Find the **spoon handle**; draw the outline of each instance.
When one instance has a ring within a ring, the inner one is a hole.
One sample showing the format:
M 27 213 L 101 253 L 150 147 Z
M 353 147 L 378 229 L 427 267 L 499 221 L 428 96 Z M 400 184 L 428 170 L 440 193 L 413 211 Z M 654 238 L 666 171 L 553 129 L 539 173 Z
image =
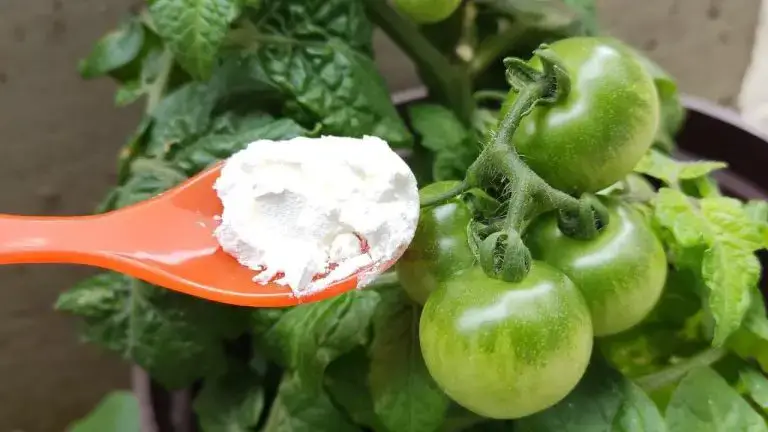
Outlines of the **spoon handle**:
M 39 263 L 65 263 L 95 265 L 99 262 L 99 253 L 109 241 L 110 237 L 107 227 L 103 222 L 104 218 L 96 216 L 49 217 L 0 214 L 0 264 Z

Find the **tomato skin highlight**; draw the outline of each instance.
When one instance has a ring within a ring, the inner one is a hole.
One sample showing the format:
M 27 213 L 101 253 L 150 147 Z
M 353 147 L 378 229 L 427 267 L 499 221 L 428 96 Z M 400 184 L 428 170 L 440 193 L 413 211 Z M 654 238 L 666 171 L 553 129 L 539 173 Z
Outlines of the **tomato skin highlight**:
M 421 210 L 418 224 L 414 237 L 407 250 L 398 261 L 395 266 L 400 283 L 411 299 L 424 306 L 430 293 L 437 289 L 439 284 L 458 273 L 469 268 L 474 264 L 475 258 L 469 247 L 467 232 L 467 227 L 473 215 L 467 204 L 457 197 L 450 200 L 443 204 Z M 456 181 L 445 181 L 430 184 L 419 191 L 422 200 L 449 190 L 460 183 Z
M 558 228 L 556 215 L 552 213 L 541 216 L 528 227 L 524 240 L 534 258 L 544 261 L 568 275 L 581 291 L 590 309 L 595 336 L 607 336 L 625 331 L 642 321 L 655 306 L 662 293 L 667 274 L 667 261 L 665 252 L 661 243 L 638 211 L 617 200 L 604 198 L 603 202 L 609 211 L 610 222 L 593 240 L 578 240 L 566 236 Z
M 578 289 L 564 274 L 545 263 L 534 260 L 529 275 L 520 283 L 510 283 L 487 277 L 480 268 L 475 267 L 446 282 L 430 296 L 420 319 L 420 337 L 422 353 L 429 372 L 438 384 L 454 401 L 477 414 L 494 419 L 511 419 L 523 417 L 545 409 L 559 402 L 574 388 L 586 370 L 593 347 L 593 334 L 588 308 Z
M 549 47 L 561 59 L 571 78 L 571 90 L 564 99 L 551 105 L 538 104 L 527 117 L 523 118 L 512 139 L 512 143 L 525 161 L 534 171 L 552 186 L 570 194 L 599 191 L 620 180 L 632 170 L 653 143 L 659 121 L 659 102 L 653 79 L 634 54 L 624 45 L 613 39 L 589 37 L 574 37 L 553 42 Z M 502 110 L 502 116 L 517 98 L 517 94 L 511 90 Z M 538 57 L 533 57 L 528 64 L 541 71 L 542 66 Z

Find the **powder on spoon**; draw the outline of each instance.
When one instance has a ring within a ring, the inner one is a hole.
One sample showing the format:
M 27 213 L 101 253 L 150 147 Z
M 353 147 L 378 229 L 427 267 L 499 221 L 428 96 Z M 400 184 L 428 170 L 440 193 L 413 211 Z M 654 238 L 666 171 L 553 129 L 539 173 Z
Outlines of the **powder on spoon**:
M 220 225 L 214 233 L 223 250 L 231 255 L 241 264 L 258 272 L 253 281 L 262 283 L 273 282 L 290 287 L 297 296 L 320 290 L 361 270 L 359 287 L 376 277 L 384 263 L 399 258 L 414 236 L 419 214 L 419 199 L 416 179 L 406 163 L 382 140 L 375 137 L 351 138 L 326 136 L 319 138 L 296 138 L 284 141 L 259 140 L 227 159 L 214 186 L 223 206 Z

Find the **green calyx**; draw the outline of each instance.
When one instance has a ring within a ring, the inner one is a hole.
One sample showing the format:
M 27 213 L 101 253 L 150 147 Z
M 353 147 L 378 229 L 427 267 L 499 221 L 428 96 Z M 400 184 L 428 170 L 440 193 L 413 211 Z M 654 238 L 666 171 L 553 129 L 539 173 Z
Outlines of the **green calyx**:
M 476 242 L 475 249 L 482 268 L 488 276 L 511 282 L 519 282 L 526 277 L 531 267 L 531 253 L 522 241 L 522 234 L 529 223 L 537 216 L 547 211 L 558 210 L 561 230 L 570 237 L 581 239 L 593 239 L 608 222 L 608 213 L 599 201 L 590 195 L 575 198 L 551 186 L 529 167 L 510 143 L 522 120 L 538 104 L 553 104 L 567 96 L 571 85 L 569 73 L 555 54 L 544 43 L 533 53 L 540 58 L 543 67 L 541 72 L 516 57 L 504 59 L 507 81 L 518 96 L 506 112 L 499 125 L 479 156 L 467 171 L 465 179 L 454 188 L 422 202 L 422 208 L 440 204 L 470 189 L 486 190 L 496 187 L 504 191 L 501 198 L 505 203 L 505 214 L 502 222 L 472 225 L 483 228 L 469 237 Z M 488 228 L 499 228 L 490 233 Z

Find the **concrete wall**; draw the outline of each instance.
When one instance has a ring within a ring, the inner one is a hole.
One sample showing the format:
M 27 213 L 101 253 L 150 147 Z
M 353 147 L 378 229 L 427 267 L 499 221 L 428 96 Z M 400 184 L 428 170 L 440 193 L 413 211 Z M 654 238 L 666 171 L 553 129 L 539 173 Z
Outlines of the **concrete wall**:
M 81 0 L 11 0 L 0 2 L 0 146 L 0 200 L 2 212 L 28 214 L 76 214 L 90 211 L 114 180 L 114 160 L 118 147 L 139 119 L 136 112 L 114 109 L 111 100 L 112 85 L 106 81 L 87 83 L 81 81 L 76 72 L 76 61 L 88 52 L 89 45 L 105 31 L 113 26 L 128 9 L 131 1 Z M 88 410 L 108 389 L 128 385 L 128 371 L 123 365 L 92 347 L 79 345 L 75 333 L 75 322 L 50 310 L 57 294 L 87 273 L 82 269 L 49 266 L 43 267 L 0 267 L 0 425 L 0 431 L 50 432 L 63 430 L 64 423 Z
M 108 81 L 82 82 L 76 74 L 76 61 L 87 53 L 92 42 L 121 18 L 137 0 L 8 0 L 0 2 L 0 123 L 2 154 L 0 161 L 0 200 L 3 212 L 29 214 L 73 214 L 89 212 L 114 181 L 114 155 L 139 118 L 137 109 L 115 109 L 112 105 L 112 86 Z M 87 270 L 52 266 L 0 268 L 0 405 L 0 431 L 48 432 L 61 430 L 67 421 L 87 411 L 107 389 L 128 385 L 128 371 L 120 362 L 76 341 L 74 322 L 50 310 L 58 292 L 83 276 Z M 734 102 L 749 55 L 759 0 L 645 0 L 601 0 L 600 7 L 606 28 L 645 50 L 679 78 L 684 90 L 726 104 Z M 381 65 L 393 87 L 409 86 L 413 79 L 412 69 L 392 60 Z M 379 53 L 393 56 L 391 46 L 380 44 Z

